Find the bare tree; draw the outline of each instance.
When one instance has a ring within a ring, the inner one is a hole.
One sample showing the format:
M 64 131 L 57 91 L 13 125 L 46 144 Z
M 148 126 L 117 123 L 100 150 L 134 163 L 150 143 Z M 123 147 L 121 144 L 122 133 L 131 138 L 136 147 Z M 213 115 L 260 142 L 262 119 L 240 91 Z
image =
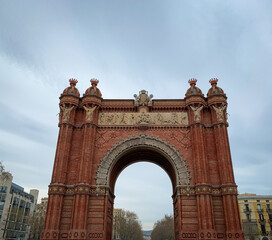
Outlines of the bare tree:
M 47 207 L 47 203 L 45 202 L 41 202 L 43 203 L 37 204 L 37 208 L 35 214 L 29 218 L 29 224 L 31 228 L 30 236 L 29 239 L 31 240 L 40 239 L 41 237 L 41 233 L 43 229 L 45 220 L 46 211 Z
M 257 236 L 261 234 L 259 230 L 258 229 L 257 223 L 253 221 L 249 221 L 247 222 L 243 222 L 242 227 L 246 237 L 247 237 L 251 240 L 254 240 Z
M 5 168 L 2 162 L 0 160 L 0 170 L 1 180 L 4 182 L 9 179 L 10 175 L 10 173 L 6 171 L 5 172 Z
M 154 240 L 174 240 L 174 225 L 173 216 L 169 215 L 165 215 L 165 217 L 154 224 L 153 230 L 151 235 L 151 239 Z
M 116 227 L 119 234 L 121 240 L 143 240 L 142 228 L 140 222 L 136 213 L 128 211 L 122 210 L 120 216 L 118 216 L 115 220 L 115 226 L 113 227 Z

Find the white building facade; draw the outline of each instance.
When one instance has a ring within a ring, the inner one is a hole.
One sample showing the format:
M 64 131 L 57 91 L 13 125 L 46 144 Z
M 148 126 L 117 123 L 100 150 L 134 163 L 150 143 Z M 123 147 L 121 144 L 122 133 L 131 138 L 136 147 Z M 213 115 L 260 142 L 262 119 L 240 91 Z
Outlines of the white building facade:
M 30 227 L 28 223 L 31 216 L 32 216 L 36 209 L 37 200 L 39 191 L 35 189 L 30 190 L 30 193 L 25 193 L 24 188 L 12 182 L 13 178 L 10 173 L 3 173 L 0 177 L 0 235 L 0 239 L 16 239 L 23 240 L 28 239 L 30 231 Z

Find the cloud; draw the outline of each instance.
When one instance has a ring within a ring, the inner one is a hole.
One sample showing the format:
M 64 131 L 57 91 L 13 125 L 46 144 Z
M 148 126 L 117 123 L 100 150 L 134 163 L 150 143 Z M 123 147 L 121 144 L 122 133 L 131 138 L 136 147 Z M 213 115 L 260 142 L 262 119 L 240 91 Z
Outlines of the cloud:
M 58 112 L 59 96 L 68 83 L 68 79 L 72 77 L 79 79 L 77 86 L 82 95 L 90 85 L 89 79 L 96 76 L 100 81 L 99 86 L 104 98 L 129 98 L 142 89 L 148 90 L 156 98 L 183 98 L 188 87 L 188 78 L 195 77 L 199 80 L 197 84 L 205 95 L 210 87 L 208 80 L 212 77 L 219 77 L 219 85 L 228 95 L 229 133 L 235 176 L 241 192 L 247 191 L 265 194 L 272 194 L 271 183 L 269 179 L 272 163 L 271 159 L 272 131 L 271 121 L 272 113 L 271 107 L 272 71 L 272 28 L 271 1 L 267 0 L 259 2 L 248 0 L 234 1 L 174 1 L 162 2 L 154 1 L 82 1 L 78 2 L 61 0 L 57 2 L 17 1 L 3 1 L 0 10 L 0 110 L 0 154 L 7 169 L 13 173 L 15 182 L 27 188 L 41 188 L 40 196 L 45 196 L 52 172 L 58 129 Z M 138 211 L 144 227 L 150 228 L 153 222 L 172 212 L 171 191 L 171 184 L 167 175 L 146 164 L 142 166 L 135 164 L 123 171 L 118 179 L 116 205 L 134 208 Z M 150 171 L 154 174 L 155 183 L 150 180 Z M 138 176 L 138 172 L 146 174 L 146 178 Z M 157 211 L 151 210 L 154 205 Z

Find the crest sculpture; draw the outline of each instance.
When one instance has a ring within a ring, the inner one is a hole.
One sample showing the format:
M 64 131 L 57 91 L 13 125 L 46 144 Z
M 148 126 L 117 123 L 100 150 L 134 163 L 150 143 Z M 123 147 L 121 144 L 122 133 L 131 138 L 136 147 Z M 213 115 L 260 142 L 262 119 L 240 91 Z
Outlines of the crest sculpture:
M 244 239 L 239 216 L 237 197 L 237 188 L 234 178 L 227 129 L 227 98 L 223 90 L 217 86 L 218 79 L 210 79 L 211 86 L 206 97 L 196 85 L 197 79 L 189 79 L 190 87 L 187 91 L 184 99 L 172 99 L 156 100 L 143 89 L 130 100 L 110 100 L 102 98 L 102 94 L 97 86 L 100 81 L 91 78 L 91 85 L 81 97 L 76 85 L 77 79 L 70 79 L 70 86 L 65 89 L 60 97 L 59 136 L 51 182 L 49 186 L 49 199 L 44 229 L 41 238 L 45 240 L 62 239 L 89 239 L 112 240 L 112 232 L 115 183 L 119 175 L 128 165 L 140 161 L 148 161 L 158 165 L 167 172 L 172 183 L 173 193 L 173 209 L 175 232 L 175 240 L 188 239 Z
M 135 106 L 143 106 L 152 105 L 152 100 L 153 96 L 152 94 L 148 96 L 148 92 L 145 90 L 141 90 L 139 93 L 139 95 L 135 94 L 134 93 L 135 102 Z

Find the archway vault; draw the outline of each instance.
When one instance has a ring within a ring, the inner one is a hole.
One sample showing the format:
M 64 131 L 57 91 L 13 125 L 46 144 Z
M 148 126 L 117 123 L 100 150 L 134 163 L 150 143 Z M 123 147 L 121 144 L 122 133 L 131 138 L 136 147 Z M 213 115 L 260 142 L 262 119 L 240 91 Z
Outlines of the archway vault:
M 113 190 L 116 179 L 121 171 L 127 166 L 134 162 L 141 161 L 147 161 L 152 162 L 162 167 L 167 173 L 172 181 L 173 189 L 177 186 L 188 186 L 190 181 L 190 173 L 185 160 L 175 147 L 169 143 L 157 137 L 151 136 L 144 134 L 140 134 L 140 135 L 127 138 L 119 142 L 110 149 L 106 154 L 99 165 L 96 174 L 96 182 L 97 186 L 104 186 L 112 188 Z M 140 154 L 140 156 L 136 156 Z

